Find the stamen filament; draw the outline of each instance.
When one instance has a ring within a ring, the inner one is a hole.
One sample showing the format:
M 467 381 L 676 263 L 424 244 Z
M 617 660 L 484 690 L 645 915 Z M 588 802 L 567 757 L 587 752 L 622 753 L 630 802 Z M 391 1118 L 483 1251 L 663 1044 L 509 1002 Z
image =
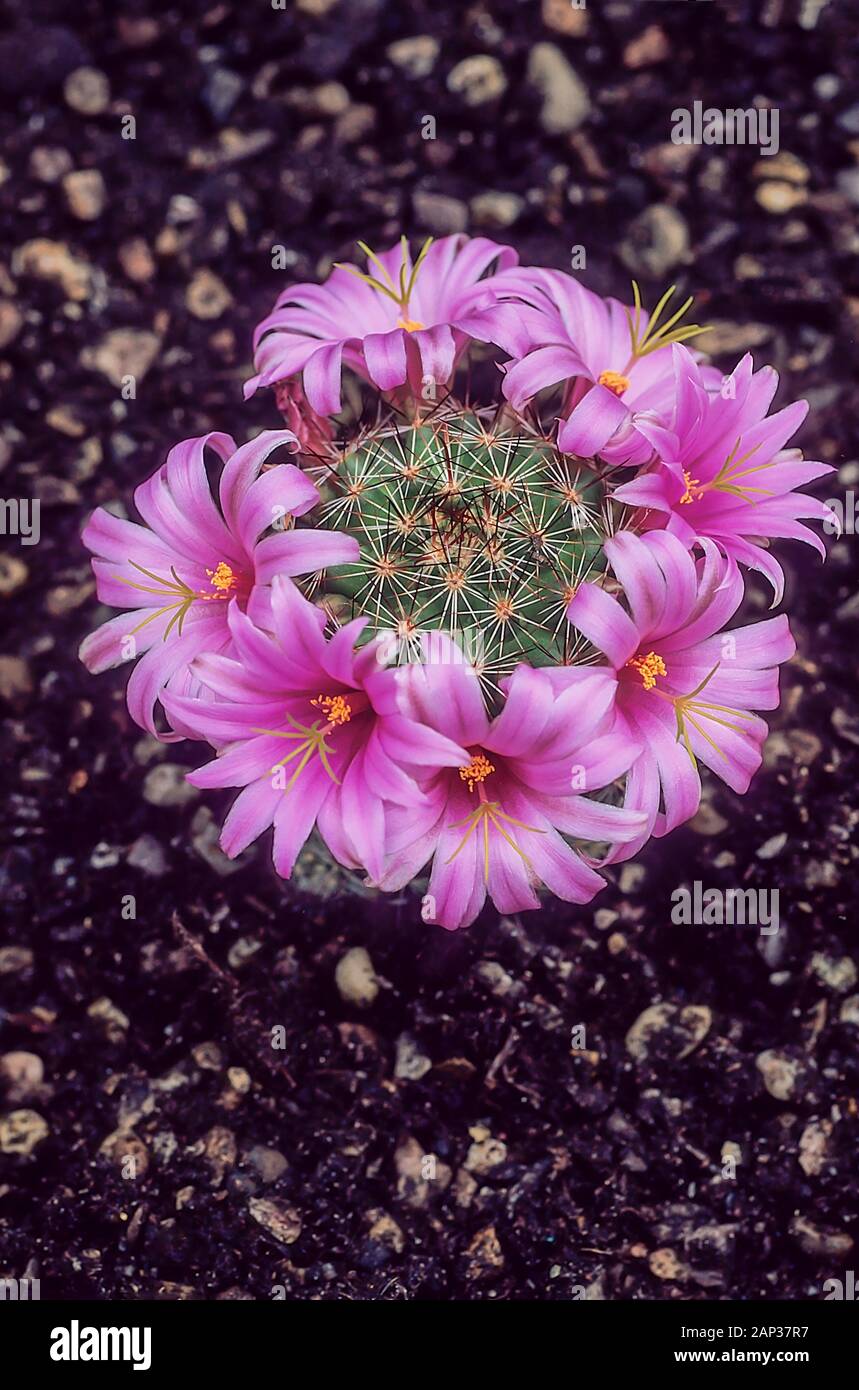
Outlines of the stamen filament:
M 637 361 L 652 352 L 669 345 L 686 341 L 706 330 L 706 325 L 691 324 L 676 330 L 674 326 L 688 310 L 694 301 L 690 296 L 674 314 L 664 323 L 657 327 L 663 311 L 676 290 L 676 286 L 672 285 L 659 300 L 649 320 L 644 335 L 640 335 L 642 307 L 641 295 L 637 282 L 633 281 L 634 318 L 629 309 L 625 310 L 630 330 L 631 355 L 624 373 Z

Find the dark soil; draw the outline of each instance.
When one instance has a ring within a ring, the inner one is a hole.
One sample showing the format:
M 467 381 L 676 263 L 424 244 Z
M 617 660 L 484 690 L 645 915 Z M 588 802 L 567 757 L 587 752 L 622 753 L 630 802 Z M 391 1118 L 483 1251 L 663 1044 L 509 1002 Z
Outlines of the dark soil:
M 745 799 L 712 784 L 697 820 L 626 867 L 590 909 L 553 908 L 511 922 L 490 911 L 456 937 L 420 922 L 418 902 L 311 896 L 276 880 L 263 843 L 231 874 L 211 846 L 227 796 L 182 796 L 158 764 L 191 766 L 194 748 L 160 748 L 129 724 L 121 674 L 91 679 L 75 659 L 78 642 L 100 617 L 78 531 L 94 504 L 124 500 L 178 438 L 220 427 L 237 435 L 277 421 L 270 396 L 241 405 L 252 328 L 288 278 L 314 278 L 362 238 L 377 246 L 486 217 L 470 200 L 489 190 L 518 194 L 514 222 L 495 234 L 533 261 L 568 266 L 571 245 L 586 245 L 588 284 L 626 296 L 631 272 L 652 296 L 675 278 L 720 331 L 711 344 L 726 368 L 747 345 L 783 372 L 782 401 L 803 394 L 813 403 L 800 443 L 840 469 L 823 495 L 845 497 L 859 482 L 855 445 L 859 314 L 857 8 L 839 0 L 594 5 L 582 13 L 560 3 L 434 0 L 297 0 L 282 11 L 262 4 L 9 3 L 0 29 L 0 74 L 14 101 L 0 123 L 0 369 L 8 404 L 0 441 L 3 496 L 41 499 L 41 542 L 28 548 L 7 537 L 2 557 L 2 754 L 7 775 L 0 869 L 5 918 L 0 956 L 0 1064 L 7 1112 L 31 1112 L 0 1158 L 0 1276 L 39 1275 L 43 1297 L 132 1298 L 571 1299 L 810 1298 L 854 1259 L 859 1229 L 859 1077 L 854 825 L 858 822 L 856 656 L 859 599 L 853 531 L 832 546 L 828 564 L 788 543 L 788 606 L 798 643 L 763 770 Z M 749 146 L 676 147 L 669 140 L 676 106 L 749 107 L 757 97 L 779 108 L 781 155 L 767 160 Z M 671 891 L 693 882 L 779 890 L 782 930 L 671 925 Z M 527 75 L 529 48 L 556 43 L 587 85 L 592 110 L 573 134 L 546 134 Z M 509 84 L 499 102 L 469 107 L 446 84 L 454 64 L 479 52 L 496 56 Z M 338 960 L 358 946 L 369 952 L 379 988 L 362 1009 L 334 981 Z M 424 77 L 393 65 L 387 46 L 415 33 L 441 41 Z M 83 63 L 102 72 L 83 100 L 63 83 Z M 117 329 L 130 330 L 134 364 L 116 357 Z M 647 1038 L 627 1030 L 658 1003 Z M 425 114 L 437 117 L 437 140 L 420 138 Z M 288 271 L 271 269 L 276 245 L 288 250 Z M 137 397 L 124 400 L 119 379 L 135 374 Z M 65 175 L 99 170 L 100 189 Z M 751 611 L 763 613 L 767 596 L 753 582 Z

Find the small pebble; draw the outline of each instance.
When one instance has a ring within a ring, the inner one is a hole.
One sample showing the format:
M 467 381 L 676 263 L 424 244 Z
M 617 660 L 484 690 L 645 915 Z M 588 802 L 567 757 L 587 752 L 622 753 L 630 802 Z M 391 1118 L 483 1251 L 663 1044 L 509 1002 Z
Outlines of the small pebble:
M 32 1154 L 35 1148 L 49 1136 L 49 1126 L 38 1112 L 28 1109 L 17 1109 L 0 1117 L 0 1153 L 26 1157 Z
M 79 170 L 67 174 L 63 179 L 63 187 L 69 209 L 73 216 L 83 221 L 92 221 L 98 218 L 104 210 L 106 197 L 106 190 L 102 174 L 97 170 Z
M 347 951 L 338 961 L 335 971 L 335 984 L 343 1000 L 360 1008 L 368 1008 L 374 1003 L 380 988 L 369 953 L 362 947 L 354 947 Z
M 89 66 L 82 66 L 70 73 L 64 82 L 63 91 L 66 103 L 73 110 L 85 116 L 93 116 L 102 114 L 108 109 L 110 101 L 110 88 L 108 79 L 104 73 L 97 69 Z
M 498 99 L 507 90 L 507 78 L 499 61 L 490 54 L 477 54 L 464 59 L 453 67 L 447 78 L 447 87 L 450 92 L 460 97 L 466 106 L 474 108 L 486 105 Z

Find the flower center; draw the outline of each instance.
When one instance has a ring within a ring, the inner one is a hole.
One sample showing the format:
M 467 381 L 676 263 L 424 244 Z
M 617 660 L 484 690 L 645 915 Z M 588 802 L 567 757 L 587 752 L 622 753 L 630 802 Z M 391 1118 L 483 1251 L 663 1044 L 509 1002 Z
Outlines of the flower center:
M 473 792 L 476 784 L 481 784 L 496 770 L 494 766 L 482 752 L 478 752 L 472 755 L 471 760 L 467 766 L 458 769 L 460 779 L 468 783 L 468 792 Z
M 290 726 L 290 730 L 280 729 L 255 728 L 253 732 L 284 740 L 293 746 L 270 770 L 274 786 L 288 794 L 294 787 L 305 769 L 317 756 L 330 780 L 339 785 L 339 780 L 329 759 L 338 750 L 327 740 L 342 726 L 350 722 L 353 715 L 361 712 L 368 704 L 367 697 L 360 692 L 353 692 L 349 698 L 342 694 L 330 695 L 321 694 L 310 700 L 311 706 L 320 710 L 325 721 L 324 725 L 319 718 L 309 724 L 302 723 L 287 712 L 284 721 Z M 290 766 L 290 776 L 287 782 L 285 769 Z
M 207 593 L 200 591 L 203 598 L 207 600 L 227 599 L 232 591 L 237 587 L 238 580 L 231 567 L 225 561 L 220 561 L 214 570 L 207 568 L 206 573 L 215 592 Z
M 643 688 L 648 691 L 656 687 L 657 676 L 665 676 L 667 672 L 663 658 L 652 650 L 645 656 L 636 656 L 628 661 L 627 665 L 641 674 Z
M 697 479 L 693 478 L 688 471 L 683 470 L 683 478 L 685 490 L 679 500 L 682 505 L 690 504 L 700 499 L 703 494 L 704 490 Z
M 397 322 L 397 327 L 401 328 L 410 333 L 426 328 L 424 323 L 414 319 L 401 317 Z
M 628 388 L 630 384 L 629 379 L 621 373 L 611 370 L 606 370 L 601 372 L 598 378 L 598 384 L 606 388 L 618 397 L 622 396 Z
M 309 702 L 313 707 L 321 709 L 328 721 L 329 725 L 339 726 L 351 721 L 352 714 L 352 708 L 347 698 L 341 694 L 333 695 L 320 695 Z

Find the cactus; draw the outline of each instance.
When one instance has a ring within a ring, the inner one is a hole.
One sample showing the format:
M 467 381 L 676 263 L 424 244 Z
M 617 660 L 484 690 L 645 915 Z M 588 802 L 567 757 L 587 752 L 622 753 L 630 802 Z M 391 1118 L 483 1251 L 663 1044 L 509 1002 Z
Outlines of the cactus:
M 535 666 L 564 664 L 576 659 L 575 639 L 564 612 L 578 584 L 601 565 L 601 549 L 611 522 L 603 488 L 593 464 L 562 455 L 552 442 L 495 412 L 486 420 L 477 411 L 447 404 L 412 422 L 390 419 L 345 450 L 336 469 L 329 470 L 315 524 L 351 533 L 360 543 L 360 561 L 328 572 L 325 582 L 326 601 L 341 617 L 368 616 L 364 640 L 381 635 L 390 639 L 389 660 L 399 663 L 420 658 L 420 634 L 445 632 L 459 644 L 466 660 L 477 668 L 489 696 L 497 695 L 499 682 L 522 660 Z

